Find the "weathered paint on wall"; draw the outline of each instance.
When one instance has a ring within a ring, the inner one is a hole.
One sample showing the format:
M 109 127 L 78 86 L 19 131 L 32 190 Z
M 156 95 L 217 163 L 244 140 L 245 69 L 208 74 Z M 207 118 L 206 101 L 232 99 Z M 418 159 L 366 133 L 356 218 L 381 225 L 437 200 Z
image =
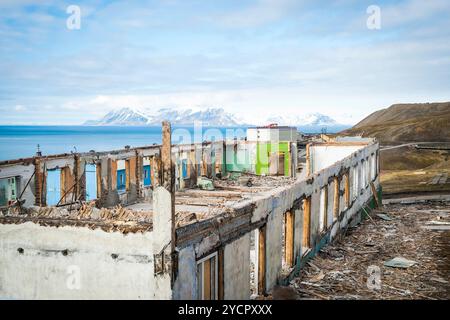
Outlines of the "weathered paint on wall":
M 94 230 L 82 227 L 48 227 L 29 222 L 20 224 L 2 224 L 0 230 L 0 299 L 152 299 L 154 291 L 152 242 L 153 237 L 151 232 L 124 235 L 117 232 L 109 233 L 98 229 Z
M 303 211 L 300 209 L 298 209 L 294 211 L 294 261 L 297 261 L 297 258 L 301 256 L 302 252 L 301 253 L 302 240 L 303 220 Z
M 224 299 L 229 300 L 233 299 L 242 300 L 249 299 L 250 293 L 250 232 L 240 238 L 225 246 L 224 251 Z
M 153 217 L 153 238 L 154 236 L 153 245 L 153 252 L 156 254 L 163 254 L 168 250 L 170 250 L 171 239 L 172 235 L 170 231 L 170 228 L 172 224 L 171 201 L 171 193 L 163 187 L 159 186 L 154 190 L 153 212 L 158 212 Z M 164 272 L 155 276 L 155 299 L 161 298 L 162 299 L 171 299 L 172 297 L 170 273 Z
M 174 293 L 173 298 L 177 300 L 197 300 L 197 272 L 196 257 L 195 253 L 194 246 L 189 246 L 184 248 L 179 251 L 178 262 L 178 269 L 177 278 L 174 285 Z
M 266 243 L 266 287 L 269 292 L 271 288 L 277 284 L 278 277 L 281 270 L 282 264 L 282 231 L 283 215 L 285 211 L 282 206 L 278 206 L 268 218 L 267 224 Z M 280 199 L 281 202 L 288 199 Z
M 269 292 L 280 279 L 282 256 L 282 221 L 284 212 L 291 210 L 301 197 L 312 196 L 311 207 L 311 239 L 316 246 L 309 254 L 313 254 L 317 247 L 323 244 L 323 239 L 332 239 L 360 212 L 361 206 L 371 199 L 371 188 L 363 188 L 360 195 L 355 199 L 351 199 L 347 209 L 344 205 L 344 197 L 340 196 L 340 205 L 339 218 L 329 228 L 326 238 L 318 233 L 319 215 L 320 210 L 319 203 L 319 190 L 327 184 L 329 189 L 329 197 L 328 208 L 334 207 L 332 198 L 334 188 L 330 178 L 341 176 L 343 171 L 356 165 L 361 165 L 361 161 L 378 150 L 378 145 L 374 144 L 358 150 L 330 166 L 316 172 L 306 179 L 298 179 L 295 183 L 272 189 L 266 192 L 257 193 L 245 200 L 232 205 L 237 210 L 250 205 L 254 206 L 254 210 L 249 218 L 251 222 L 256 224 L 267 223 L 266 286 Z M 211 233 L 196 243 L 188 250 L 180 253 L 180 263 L 191 263 L 189 267 L 182 266 L 179 270 L 178 277 L 187 281 L 193 281 L 194 275 L 192 262 L 221 245 L 221 238 L 219 233 Z M 173 291 L 170 287 L 170 276 L 164 274 L 157 281 L 153 278 L 152 298 L 170 298 L 195 296 L 194 285 L 190 288 L 182 286 L 176 282 Z M 165 214 L 155 216 L 152 239 L 158 238 L 158 245 L 154 247 L 155 242 L 153 240 L 150 251 L 155 252 L 160 252 L 163 245 L 168 245 L 163 231 L 167 229 L 167 218 Z M 301 245 L 302 223 L 301 210 L 296 210 L 294 241 L 298 251 Z M 103 178 L 107 180 L 106 188 L 111 188 L 111 179 L 107 171 Z M 234 282 L 232 276 L 228 286 L 236 289 L 240 284 Z M 340 191 L 344 190 L 344 179 L 341 178 Z M 233 268 L 230 272 L 235 272 L 235 268 L 225 262 L 225 267 Z M 14 264 L 21 264 L 21 260 L 13 260 Z M 378 177 L 374 181 L 375 186 L 379 185 Z M 186 269 L 186 274 L 181 275 L 182 268 Z M 153 264 L 149 273 L 153 277 Z M 237 241 L 244 235 L 241 235 L 233 241 Z M 224 244 L 225 248 L 234 242 Z M 155 212 L 165 212 L 157 208 Z M 158 233 L 156 229 L 163 230 Z M 110 166 L 105 169 L 110 170 Z M 73 248 L 74 253 L 77 248 Z M 246 253 L 243 257 L 248 257 Z M 2 225 L 0 229 L 4 230 Z M 243 262 L 245 268 L 246 262 Z
M 34 189 L 35 187 L 33 174 L 34 172 L 34 166 L 32 163 L 22 164 L 7 165 L 0 168 L 0 178 L 3 179 L 4 178 L 17 177 L 16 182 L 17 195 L 18 197 L 23 191 L 22 200 L 25 200 L 24 206 L 30 206 L 34 205 L 35 200 Z M 26 188 L 25 187 L 29 180 L 30 182 Z
M 254 149 L 255 144 L 243 143 L 236 142 L 235 144 L 226 144 L 226 156 L 225 169 L 229 172 L 233 171 L 238 172 L 247 172 L 254 173 L 255 169 L 254 154 L 255 154 Z
M 269 158 L 272 153 L 279 153 L 284 154 L 284 176 L 290 176 L 290 142 L 280 142 L 278 143 L 258 143 L 256 150 L 256 174 L 259 175 L 265 174 L 268 175 L 269 173 Z

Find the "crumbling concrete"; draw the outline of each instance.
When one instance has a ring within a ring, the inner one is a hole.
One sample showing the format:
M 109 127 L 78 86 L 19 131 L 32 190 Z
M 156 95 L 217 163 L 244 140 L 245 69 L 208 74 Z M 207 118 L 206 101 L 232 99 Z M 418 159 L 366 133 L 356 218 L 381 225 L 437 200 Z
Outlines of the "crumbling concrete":
M 83 180 L 85 163 L 96 163 L 99 197 L 93 201 L 82 201 L 86 184 L 81 181 L 72 189 L 78 201 L 61 204 L 57 207 L 37 207 L 14 205 L 3 208 L 0 218 L 0 231 L 31 224 L 39 230 L 39 237 L 47 230 L 81 229 L 85 234 L 102 232 L 118 235 L 117 239 L 127 240 L 126 236 L 149 238 L 145 250 L 151 259 L 145 271 L 152 281 L 143 284 L 149 292 L 143 298 L 162 299 L 198 299 L 205 291 L 215 290 L 209 298 L 233 299 L 250 297 L 250 272 L 255 273 L 259 294 L 270 293 L 276 285 L 287 281 L 297 274 L 302 266 L 326 244 L 334 240 L 351 225 L 359 221 L 362 208 L 375 198 L 370 183 L 378 190 L 378 142 L 370 140 L 358 144 L 357 148 L 336 153 L 336 158 L 331 164 L 327 163 L 326 154 L 322 152 L 323 144 L 313 144 L 308 147 L 309 170 L 305 176 L 292 174 L 288 177 L 255 175 L 251 158 L 237 152 L 258 150 L 257 144 L 246 141 L 218 142 L 176 146 L 170 146 L 170 125 L 166 122 L 163 127 L 163 145 L 101 153 L 70 155 L 61 155 L 32 159 L 42 173 L 42 190 L 45 190 L 45 173 L 48 167 L 62 167 L 71 169 L 73 176 Z M 286 244 L 284 233 L 284 214 L 289 211 L 293 213 L 293 234 L 288 238 L 293 249 L 293 267 L 283 268 L 283 254 Z M 140 168 L 147 156 L 151 167 L 151 186 L 143 186 Z M 191 189 L 201 174 L 213 180 L 214 190 Z M 25 238 L 29 249 L 40 251 L 42 238 Z M 51 282 L 33 297 L 55 297 Z M 6 263 L 17 264 L 20 260 L 10 259 L 17 249 L 9 245 L 5 250 Z M 253 249 L 257 259 L 251 259 L 250 233 L 258 232 Z M 327 149 L 346 147 L 349 142 L 327 142 Z M 245 156 L 244 169 L 235 170 L 236 159 Z M 358 187 L 354 188 L 354 167 L 359 171 Z M 126 181 L 118 181 L 119 170 L 125 170 Z M 8 265 L 6 277 L 12 278 L 13 266 Z M 106 289 L 99 287 L 89 289 L 93 291 L 112 290 L 114 284 Z M 118 192 L 117 183 L 125 183 L 126 189 Z M 123 297 L 136 297 L 130 291 L 124 290 Z M 31 288 L 23 290 L 23 296 L 30 296 Z M 326 204 L 320 194 L 327 189 Z M 7 286 L 16 289 L 21 286 L 7 282 Z M 35 203 L 44 206 L 46 197 L 39 196 L 43 201 Z M 43 256 L 36 256 L 34 262 L 39 264 Z M 24 273 L 31 277 L 31 270 L 24 268 Z M 0 168 L 19 164 L 3 163 Z M 4 231 L 3 235 L 6 241 L 10 234 Z M 183 160 L 188 160 L 188 166 L 183 168 Z M 233 159 L 232 167 L 225 159 Z M 192 163 L 193 156 L 201 162 Z M 53 256 L 45 262 L 51 265 Z M 258 265 L 251 268 L 252 260 Z M 296 165 L 287 171 L 295 171 Z M 95 274 L 95 267 L 91 266 L 91 271 Z

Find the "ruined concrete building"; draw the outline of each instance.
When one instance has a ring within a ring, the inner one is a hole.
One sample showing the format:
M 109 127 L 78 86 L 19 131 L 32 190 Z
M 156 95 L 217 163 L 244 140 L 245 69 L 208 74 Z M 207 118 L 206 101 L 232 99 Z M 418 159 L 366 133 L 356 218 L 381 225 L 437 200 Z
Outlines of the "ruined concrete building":
M 112 151 L 43 156 L 0 162 L 0 298 L 61 299 L 248 299 L 269 293 L 276 284 L 286 283 L 323 246 L 332 241 L 350 224 L 357 223 L 364 214 L 365 207 L 373 204 L 379 191 L 379 144 L 373 139 L 334 140 L 307 145 L 305 173 L 298 174 L 296 141 L 219 141 L 188 145 L 171 145 L 170 124 L 163 123 L 163 145 Z

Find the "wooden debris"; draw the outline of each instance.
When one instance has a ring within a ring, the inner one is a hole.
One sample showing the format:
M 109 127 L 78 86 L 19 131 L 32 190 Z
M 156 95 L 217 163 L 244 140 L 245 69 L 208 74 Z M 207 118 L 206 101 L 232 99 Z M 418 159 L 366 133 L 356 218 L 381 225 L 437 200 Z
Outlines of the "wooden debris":
M 413 299 L 446 300 L 450 299 L 450 261 L 450 231 L 446 230 L 434 231 L 421 228 L 430 221 L 438 221 L 440 226 L 450 222 L 450 217 L 445 214 L 450 208 L 450 202 L 438 204 L 423 203 L 410 205 L 398 204 L 388 205 L 373 212 L 387 214 L 393 219 L 388 221 L 380 219 L 375 225 L 368 219 L 361 222 L 360 227 L 348 229 L 347 236 L 340 241 L 332 243 L 321 249 L 317 256 L 310 260 L 301 271 L 299 276 L 291 281 L 290 286 L 296 289 L 301 299 Z M 403 256 L 418 263 L 408 268 L 392 268 L 384 266 L 385 261 L 397 256 Z M 369 278 L 368 267 L 379 267 L 380 289 L 369 288 L 367 284 Z

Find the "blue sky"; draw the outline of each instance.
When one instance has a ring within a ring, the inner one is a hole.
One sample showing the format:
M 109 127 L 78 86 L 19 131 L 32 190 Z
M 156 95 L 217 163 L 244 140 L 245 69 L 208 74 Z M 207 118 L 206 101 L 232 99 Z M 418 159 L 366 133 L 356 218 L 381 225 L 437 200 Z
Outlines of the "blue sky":
M 163 107 L 199 109 L 212 106 L 221 107 L 247 120 L 260 121 L 278 113 L 299 115 L 315 112 L 324 113 L 343 123 L 355 123 L 373 111 L 400 102 L 450 101 L 450 0 L 365 1 L 361 0 L 312 1 L 306 0 L 214 0 L 94 1 L 0 0 L 0 124 L 78 124 L 101 116 L 111 109 L 130 107 L 156 110 Z M 381 30 L 369 30 L 366 25 L 368 5 L 378 5 L 381 11 Z M 81 9 L 81 29 L 69 30 L 66 26 L 68 5 L 78 5 Z

